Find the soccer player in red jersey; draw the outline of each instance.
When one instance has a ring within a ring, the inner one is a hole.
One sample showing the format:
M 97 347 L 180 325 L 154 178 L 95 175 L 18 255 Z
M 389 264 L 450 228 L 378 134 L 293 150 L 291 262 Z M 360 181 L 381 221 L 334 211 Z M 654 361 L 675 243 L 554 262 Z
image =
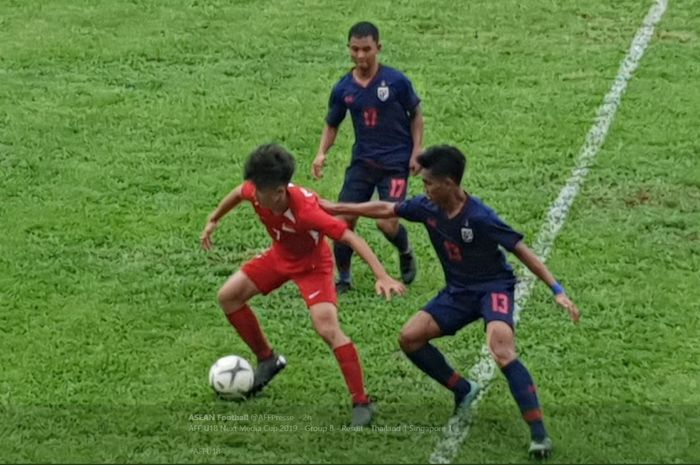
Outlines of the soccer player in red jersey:
M 324 235 L 349 245 L 368 263 L 376 278 L 375 291 L 390 300 L 392 293 L 402 294 L 405 290 L 403 285 L 389 276 L 366 242 L 349 228 L 345 222 L 335 218 L 321 209 L 315 193 L 290 183 L 295 167 L 295 161 L 291 154 L 279 145 L 267 144 L 256 148 L 247 159 L 244 170 L 245 182 L 232 190 L 211 214 L 201 236 L 201 245 L 208 251 L 212 246 L 212 235 L 222 218 L 243 200 L 250 201 L 273 241 L 272 247 L 243 265 L 221 288 L 218 295 L 220 304 L 232 326 L 255 354 L 258 362 L 252 394 L 261 390 L 287 365 L 284 357 L 274 352 L 256 317 L 247 302 L 257 294 L 267 294 L 291 280 L 297 285 L 309 310 L 314 327 L 318 333 L 334 352 L 352 397 L 352 426 L 363 426 L 371 423 L 374 406 L 365 389 L 362 365 L 355 345 L 341 329 L 337 313 L 337 296 L 333 278 L 333 257 Z

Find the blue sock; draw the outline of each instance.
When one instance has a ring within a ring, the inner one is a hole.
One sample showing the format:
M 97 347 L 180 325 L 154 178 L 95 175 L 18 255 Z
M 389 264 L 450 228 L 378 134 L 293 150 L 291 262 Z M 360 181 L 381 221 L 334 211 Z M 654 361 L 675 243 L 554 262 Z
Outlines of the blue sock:
M 410 250 L 410 247 L 408 239 L 408 235 L 407 231 L 404 226 L 400 224 L 398 233 L 393 238 L 385 233 L 383 233 L 386 239 L 394 245 L 401 254 L 406 253 Z
M 411 353 L 406 353 L 407 357 L 421 370 L 444 386 L 453 391 L 458 402 L 471 391 L 471 386 L 468 381 L 461 376 L 449 365 L 444 356 L 436 347 L 430 344 L 426 344 L 418 350 Z
M 352 248 L 344 244 L 335 241 L 334 246 L 334 252 L 336 264 L 339 274 L 340 281 L 351 283 L 351 260 L 353 252 Z
M 339 281 L 347 283 L 350 283 L 352 280 L 352 273 L 349 271 L 339 271 Z
M 522 413 L 523 418 L 530 427 L 532 439 L 537 440 L 541 440 L 545 438 L 547 434 L 543 421 L 542 411 L 540 407 L 536 391 L 535 383 L 528 370 L 518 359 L 501 368 L 501 369 L 508 381 L 511 392 Z

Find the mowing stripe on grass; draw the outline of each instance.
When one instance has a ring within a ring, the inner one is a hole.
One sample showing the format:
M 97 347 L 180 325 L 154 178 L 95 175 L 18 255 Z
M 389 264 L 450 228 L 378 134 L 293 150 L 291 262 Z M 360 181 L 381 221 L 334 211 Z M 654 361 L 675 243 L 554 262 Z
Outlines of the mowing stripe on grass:
M 628 83 L 637 67 L 653 35 L 655 27 L 662 17 L 667 7 L 667 0 L 657 0 L 649 11 L 633 40 L 630 49 L 621 64 L 619 71 L 611 88 L 605 96 L 596 116 L 594 124 L 588 133 L 578 156 L 577 162 L 567 182 L 550 208 L 547 217 L 534 242 L 533 249 L 543 261 L 547 261 L 555 240 L 566 220 L 567 216 L 588 172 L 606 137 Z M 446 426 L 444 435 L 439 441 L 429 459 L 430 463 L 451 463 L 456 456 L 462 444 L 467 438 L 469 432 L 470 420 L 488 389 L 497 369 L 489 353 L 488 347 L 484 345 L 481 349 L 480 359 L 470 371 L 470 376 L 484 388 L 472 405 L 471 411 L 451 417 Z M 536 278 L 526 269 L 516 288 L 516 305 L 514 317 L 517 325 L 519 316 L 529 297 Z

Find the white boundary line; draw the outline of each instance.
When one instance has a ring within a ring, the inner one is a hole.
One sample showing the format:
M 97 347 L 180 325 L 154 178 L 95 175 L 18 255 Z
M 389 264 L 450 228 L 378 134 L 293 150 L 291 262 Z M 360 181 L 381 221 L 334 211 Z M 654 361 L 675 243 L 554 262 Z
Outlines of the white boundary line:
M 633 39 L 630 49 L 622 62 L 612 87 L 605 96 L 596 116 L 594 124 L 587 135 L 571 175 L 555 202 L 550 207 L 547 218 L 534 242 L 533 250 L 544 262 L 548 259 L 557 236 L 564 224 L 570 209 L 597 154 L 603 144 L 620 104 L 628 83 L 637 67 L 653 35 L 655 27 L 663 15 L 667 7 L 667 0 L 656 0 Z M 467 439 L 472 415 L 477 409 L 480 402 L 488 391 L 496 371 L 496 366 L 489 353 L 488 347 L 484 345 L 481 349 L 480 359 L 470 371 L 470 377 L 478 382 L 482 387 L 482 391 L 472 405 L 471 411 L 459 416 L 452 416 L 446 425 L 444 435 L 439 441 L 429 458 L 430 463 L 450 464 L 457 455 L 463 442 Z M 516 287 L 516 306 L 514 316 L 516 325 L 529 297 L 536 278 L 527 269 Z

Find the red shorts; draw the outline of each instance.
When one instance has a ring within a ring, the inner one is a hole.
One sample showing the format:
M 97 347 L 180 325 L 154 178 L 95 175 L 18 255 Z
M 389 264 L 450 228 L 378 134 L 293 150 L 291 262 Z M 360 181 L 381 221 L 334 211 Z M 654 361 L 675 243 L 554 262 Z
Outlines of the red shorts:
M 245 263 L 241 269 L 256 286 L 263 295 L 268 294 L 290 280 L 294 281 L 306 303 L 307 307 L 320 303 L 331 303 L 337 307 L 337 296 L 333 276 L 333 258 L 327 245 L 314 260 L 291 262 L 280 257 L 275 249 L 270 249 Z

